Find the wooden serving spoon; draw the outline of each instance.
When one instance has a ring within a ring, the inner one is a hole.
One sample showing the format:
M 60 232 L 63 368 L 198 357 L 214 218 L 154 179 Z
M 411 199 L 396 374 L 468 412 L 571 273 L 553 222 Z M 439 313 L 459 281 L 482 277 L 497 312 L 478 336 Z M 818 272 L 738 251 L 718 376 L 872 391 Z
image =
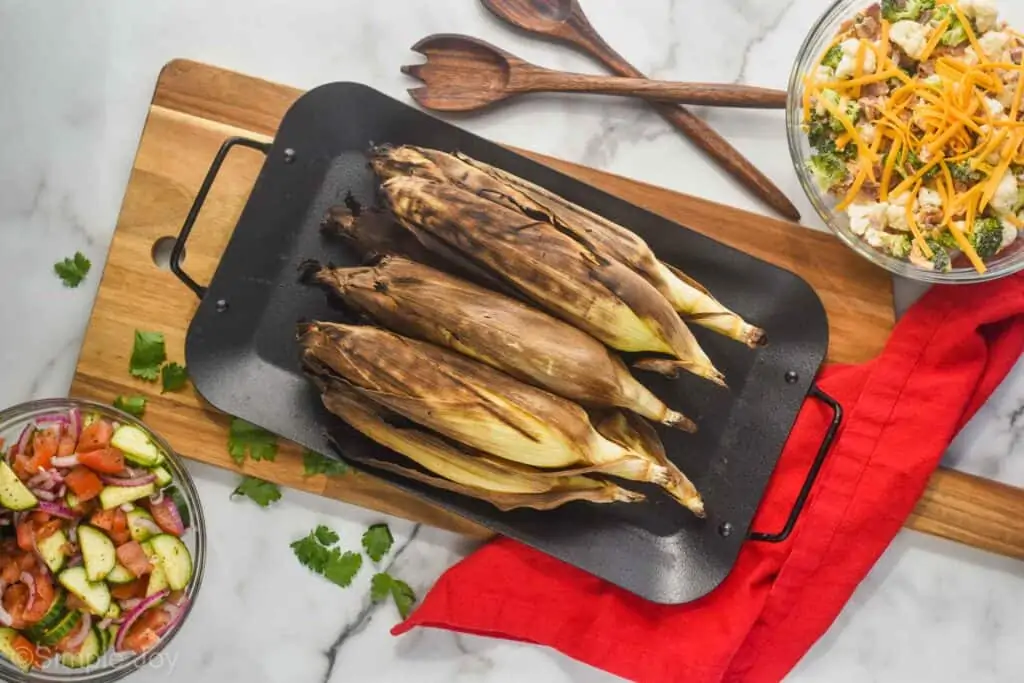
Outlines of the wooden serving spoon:
M 613 72 L 625 77 L 644 78 L 643 74 L 607 44 L 592 26 L 576 0 L 481 0 L 485 7 L 500 19 L 530 33 L 567 43 L 598 60 Z M 723 168 L 780 214 L 793 221 L 799 221 L 800 213 L 775 184 L 758 170 L 708 124 L 683 107 L 661 103 L 652 103 L 659 113 L 719 163 Z
M 654 100 L 713 106 L 776 109 L 785 109 L 787 102 L 787 92 L 742 85 L 663 82 L 637 78 L 623 78 L 560 72 L 537 66 L 484 41 L 458 34 L 435 34 L 420 40 L 411 49 L 427 57 L 426 63 L 401 67 L 403 72 L 424 82 L 425 86 L 408 90 L 409 94 L 423 107 L 443 111 L 469 111 L 479 109 L 516 95 L 534 92 L 572 92 L 630 96 Z

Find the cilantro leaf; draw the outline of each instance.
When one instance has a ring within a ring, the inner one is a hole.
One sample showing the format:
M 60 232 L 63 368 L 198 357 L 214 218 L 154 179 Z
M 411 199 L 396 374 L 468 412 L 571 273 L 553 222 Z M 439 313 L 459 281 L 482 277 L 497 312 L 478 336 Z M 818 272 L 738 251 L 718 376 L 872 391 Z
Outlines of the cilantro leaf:
M 176 391 L 184 387 L 188 379 L 188 375 L 187 368 L 175 362 L 171 362 L 163 366 L 161 370 L 162 390 L 161 394 L 171 391 Z
M 304 477 L 313 476 L 319 474 L 324 474 L 329 476 L 346 474 L 348 467 L 344 462 L 326 457 L 307 448 L 303 453 Z
M 337 533 L 323 525 L 319 525 L 314 532 L 315 537 L 319 543 L 325 546 L 329 546 L 333 545 L 339 541 L 339 537 Z
M 232 498 L 239 495 L 243 495 L 248 497 L 262 507 L 267 507 L 272 503 L 280 499 L 282 496 L 280 489 L 276 484 L 262 480 L 258 478 L 246 475 L 241 481 L 231 495 Z
M 385 600 L 390 594 L 403 620 L 408 617 L 416 600 L 415 593 L 409 585 L 385 572 L 375 574 L 371 581 L 371 600 L 377 602 Z
M 370 526 L 362 537 L 362 544 L 367 554 L 373 561 L 378 562 L 385 556 L 392 546 L 394 540 L 387 524 L 380 523 Z
M 66 287 L 73 288 L 77 287 L 87 275 L 91 267 L 91 262 L 80 252 L 76 252 L 73 257 L 66 257 L 61 261 L 54 264 L 54 270 L 63 282 Z
M 148 332 L 136 330 L 134 344 L 129 366 L 130 375 L 149 381 L 156 381 L 159 375 L 159 369 L 166 359 L 164 334 L 157 332 Z
M 146 405 L 146 398 L 139 395 L 128 396 L 120 395 L 113 401 L 113 406 L 118 409 L 137 417 L 142 417 L 144 413 Z
M 322 573 L 326 567 L 331 554 L 329 549 L 318 542 L 315 532 L 310 532 L 309 535 L 292 543 L 290 546 L 300 563 L 304 566 L 315 572 Z
M 240 465 L 244 462 L 246 454 L 254 461 L 264 460 L 275 461 L 278 446 L 276 436 L 269 432 L 238 418 L 233 418 L 230 426 L 228 442 L 228 451 L 234 461 Z
M 327 565 L 322 573 L 325 578 L 343 588 L 349 586 L 361 567 L 363 560 L 361 555 L 352 551 L 348 551 L 342 554 L 336 549 L 331 551 Z

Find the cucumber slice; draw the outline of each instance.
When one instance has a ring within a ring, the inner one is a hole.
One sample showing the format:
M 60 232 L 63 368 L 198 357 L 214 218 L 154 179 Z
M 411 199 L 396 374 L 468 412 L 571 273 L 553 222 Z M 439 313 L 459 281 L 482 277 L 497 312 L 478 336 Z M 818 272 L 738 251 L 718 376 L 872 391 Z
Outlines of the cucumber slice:
M 133 540 L 142 542 L 147 540 L 159 533 L 159 528 L 150 514 L 144 510 L 137 508 L 127 514 L 127 521 L 130 534 Z
M 89 426 L 100 418 L 99 414 L 95 413 L 87 413 L 83 418 L 83 428 Z
M 112 602 L 110 607 L 107 612 L 104 616 L 104 618 L 109 619 L 116 619 L 121 616 L 122 612 L 120 606 L 116 602 Z
M 82 668 L 89 666 L 97 661 L 102 653 L 100 635 L 97 628 L 91 628 L 78 652 L 72 653 L 66 652 L 61 655 L 60 661 L 66 667 L 75 669 Z
M 140 486 L 131 487 L 109 486 L 105 487 L 99 494 L 100 503 L 103 509 L 111 509 L 136 500 L 150 496 L 155 492 L 155 488 L 154 484 L 150 483 Z
M 0 629 L 0 654 L 7 659 L 24 672 L 28 672 L 32 667 L 34 660 L 33 653 L 28 652 L 24 652 L 15 646 L 15 638 L 19 635 L 17 631 L 11 628 L 4 627 Z
M 38 640 L 39 644 L 47 647 L 54 646 L 70 634 L 78 627 L 82 616 L 82 612 L 75 610 L 66 613 L 64 617 L 53 627 L 44 633 Z
M 154 568 L 150 575 L 149 581 L 147 585 L 146 598 L 154 595 L 168 588 L 168 582 L 166 573 L 158 563 Z
M 78 538 L 81 549 L 87 579 L 91 582 L 102 581 L 114 569 L 116 562 L 116 549 L 110 538 L 102 531 L 92 526 L 83 524 L 78 527 Z
M 183 525 L 187 530 L 191 525 L 191 520 L 188 506 L 185 497 L 178 488 L 171 486 L 165 492 L 165 496 L 169 497 L 177 509 Z
M 45 632 L 55 626 L 65 615 L 65 609 L 66 593 L 62 588 L 58 587 L 53 601 L 47 613 L 37 622 L 25 630 L 26 637 L 35 642 L 38 642 Z
M 105 579 L 108 583 L 115 584 L 125 584 L 134 581 L 137 577 L 125 567 L 119 563 L 115 563 L 113 570 L 107 575 Z
M 75 567 L 62 571 L 57 578 L 63 586 L 86 604 L 94 615 L 103 615 L 109 610 L 111 602 L 110 592 L 106 584 L 102 582 L 90 582 L 87 577 L 85 567 Z
M 77 508 L 80 502 L 77 496 L 72 492 L 68 491 L 65 497 L 65 500 L 68 507 L 72 509 Z
M 173 479 L 171 475 L 165 467 L 156 467 L 152 472 L 156 477 L 156 484 L 159 489 L 167 486 L 172 483 Z
M 66 558 L 64 549 L 68 541 L 66 534 L 60 530 L 57 531 L 43 540 L 37 543 L 37 548 L 46 565 L 52 573 L 57 573 L 63 568 Z
M 193 564 L 191 554 L 183 542 L 175 536 L 168 534 L 162 534 L 152 538 L 150 542 L 159 564 L 166 576 L 167 583 L 171 590 L 177 591 L 186 588 L 192 576 L 193 570 Z
M 127 459 L 137 464 L 151 468 L 159 465 L 164 461 L 164 456 L 156 446 L 142 430 L 130 425 L 124 425 L 115 430 L 111 440 L 111 445 L 124 453 Z
M 30 509 L 38 504 L 38 500 L 18 478 L 6 462 L 0 461 L 0 505 L 9 509 L 19 511 Z

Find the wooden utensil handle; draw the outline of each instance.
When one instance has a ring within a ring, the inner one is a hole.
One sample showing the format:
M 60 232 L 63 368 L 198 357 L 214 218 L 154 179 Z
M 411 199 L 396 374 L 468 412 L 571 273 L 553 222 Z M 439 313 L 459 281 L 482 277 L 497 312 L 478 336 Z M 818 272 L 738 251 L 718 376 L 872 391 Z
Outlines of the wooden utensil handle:
M 781 215 L 792 221 L 800 221 L 800 212 L 773 182 L 737 151 L 732 145 L 701 119 L 682 107 L 660 103 L 652 104 L 662 116 L 720 164 L 725 170 Z M 570 41 L 596 58 L 612 71 L 621 76 L 633 78 L 647 78 L 644 74 L 618 54 L 592 27 L 577 3 L 574 3 L 573 12 L 565 26 L 571 30 L 562 33 L 563 39 Z
M 708 106 L 773 109 L 784 109 L 787 104 L 787 93 L 783 91 L 744 85 L 726 84 L 687 83 L 649 80 L 642 78 L 623 78 L 557 72 L 544 69 L 529 73 L 509 84 L 510 89 L 534 92 L 571 92 L 631 96 L 649 100 Z

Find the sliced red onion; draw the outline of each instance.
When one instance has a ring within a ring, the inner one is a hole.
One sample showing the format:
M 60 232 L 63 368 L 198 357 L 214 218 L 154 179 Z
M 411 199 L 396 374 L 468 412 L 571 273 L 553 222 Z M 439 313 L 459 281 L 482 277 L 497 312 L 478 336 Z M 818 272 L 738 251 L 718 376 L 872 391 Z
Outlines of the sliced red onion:
M 68 435 L 76 444 L 81 433 L 82 427 L 82 417 L 80 409 L 78 407 L 70 408 L 69 415 L 69 420 Z
M 75 517 L 74 513 L 67 507 L 60 503 L 45 501 L 41 501 L 38 506 L 39 510 L 48 514 L 65 519 L 73 520 Z
M 164 499 L 164 493 L 163 489 L 157 490 L 157 492 L 150 496 L 150 502 L 155 505 L 158 505 L 162 503 Z
M 35 581 L 34 577 L 30 573 L 22 571 L 20 578 L 21 582 L 27 586 L 29 590 L 29 596 L 25 608 L 25 612 L 31 612 L 33 606 L 36 598 Z
M 105 618 L 97 624 L 97 628 L 102 631 L 106 629 L 113 623 L 113 619 L 109 618 Z
M 77 652 L 82 646 L 87 636 L 91 629 L 92 623 L 92 615 L 87 612 L 82 612 L 82 616 L 78 631 L 65 643 L 69 652 Z
M 7 526 L 11 524 L 12 524 L 12 520 L 11 520 L 6 517 L 0 517 L 0 526 Z
M 50 479 L 50 475 L 48 471 L 41 471 L 30 478 L 25 484 L 30 488 L 36 488 L 41 486 L 44 484 L 49 483 Z
M 73 567 L 81 565 L 83 560 L 82 556 L 80 554 L 76 554 L 69 559 L 67 567 Z
M 56 468 L 70 468 L 79 465 L 79 455 L 75 453 L 67 456 L 61 456 L 53 458 L 51 462 L 52 466 Z
M 165 604 L 164 608 L 170 616 L 170 621 L 157 631 L 157 635 L 161 637 L 177 625 L 184 617 L 189 601 L 187 597 L 183 597 L 177 604 L 169 603 Z
M 34 425 L 28 423 L 24 428 L 19 438 L 17 445 L 16 445 L 18 453 L 25 453 L 27 450 L 35 430 Z
M 19 511 L 14 513 L 13 518 L 13 522 L 15 526 L 20 525 L 24 517 L 27 513 L 23 511 Z
M 132 478 L 144 477 L 151 474 L 150 470 L 145 468 L 139 467 L 126 466 L 122 476 Z
M 120 510 L 126 513 L 131 512 L 135 509 L 135 505 L 131 503 L 124 503 L 119 506 Z
M 71 525 L 68 532 L 68 536 L 71 543 L 76 544 L 78 543 L 77 532 L 77 525 Z
M 57 498 L 62 498 L 65 496 L 67 489 L 66 485 L 62 483 L 55 494 L 59 497 Z
M 141 601 L 124 617 L 124 621 L 119 628 L 115 641 L 115 649 L 122 652 L 124 638 L 131 627 L 147 609 L 157 604 L 169 595 L 170 591 L 166 589 Z
M 164 515 L 163 519 L 169 520 L 171 528 L 162 527 L 163 531 L 179 536 L 183 535 L 186 529 L 177 507 L 172 500 L 168 498 L 164 498 L 159 503 L 151 502 L 151 510 L 154 508 L 162 508 Z
M 70 423 L 70 419 L 68 415 L 64 413 L 49 413 L 35 418 L 36 427 L 49 426 L 55 424 L 62 425 L 66 425 Z
M 133 522 L 135 527 L 140 528 L 149 532 L 153 535 L 158 535 L 164 533 L 162 529 L 155 522 L 149 518 L 144 516 L 141 516 Z
M 49 502 L 56 500 L 56 495 L 53 493 L 40 488 L 30 488 L 31 492 L 40 500 Z
M 142 602 L 142 598 L 128 598 L 120 601 L 120 605 L 124 611 L 131 611 L 136 607 Z
M 134 477 L 116 477 L 108 475 L 101 475 L 100 477 L 103 482 L 109 485 L 127 487 L 143 486 L 152 482 L 156 479 L 155 475 L 150 473 L 144 476 Z
M 0 622 L 3 626 L 10 627 L 13 623 L 13 618 L 3 607 L 0 603 Z M 6 589 L 6 583 L 0 580 L 0 597 Z

